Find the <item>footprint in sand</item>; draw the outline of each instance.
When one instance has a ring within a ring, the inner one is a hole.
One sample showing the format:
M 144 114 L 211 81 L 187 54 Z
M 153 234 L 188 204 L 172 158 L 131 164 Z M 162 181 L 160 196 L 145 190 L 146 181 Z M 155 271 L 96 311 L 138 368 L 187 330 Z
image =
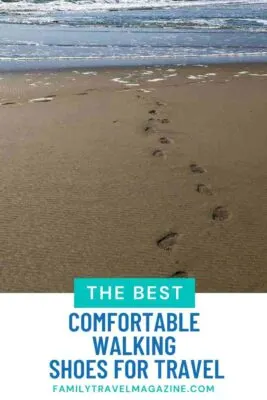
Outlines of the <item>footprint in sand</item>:
M 208 195 L 212 195 L 213 193 L 211 186 L 211 185 L 202 184 L 202 183 L 197 185 L 196 190 L 198 193 Z
M 166 106 L 166 104 L 162 102 L 158 101 L 156 103 L 157 106 Z
M 173 143 L 173 140 L 167 137 L 161 137 L 159 140 L 160 143 L 163 144 L 169 144 Z
M 212 219 L 216 221 L 224 221 L 230 218 L 230 213 L 226 207 L 222 206 L 218 206 L 213 210 L 212 215 Z
M 152 154 L 154 157 L 161 157 L 166 158 L 166 155 L 164 151 L 160 149 L 157 149 L 153 151 Z
M 157 241 L 157 244 L 159 248 L 164 250 L 167 251 L 171 251 L 173 247 L 177 244 L 178 236 L 179 236 L 178 234 L 174 232 L 170 232 L 170 233 L 164 236 Z
M 169 277 L 172 278 L 183 278 L 188 277 L 188 276 L 187 272 L 182 270 L 179 270 L 177 271 Z
M 155 115 L 156 114 L 156 110 L 153 109 L 149 111 L 149 114 Z
M 155 118 L 151 117 L 148 120 L 148 124 L 146 125 L 144 129 L 146 133 L 155 133 L 155 122 L 156 122 Z
M 190 168 L 193 173 L 197 173 L 201 174 L 207 172 L 203 167 L 195 163 L 192 163 L 190 166 Z
M 144 130 L 147 134 L 151 134 L 155 132 L 154 131 L 153 127 L 149 126 L 146 126 L 144 129 Z
M 149 118 L 146 125 L 145 124 L 144 131 L 147 133 L 155 133 L 154 118 Z
M 54 95 L 53 97 L 47 97 L 37 98 L 29 100 L 30 103 L 35 103 L 46 102 L 50 102 L 54 99 Z
M 159 122 L 163 124 L 170 123 L 170 120 L 168 118 L 164 118 L 162 119 L 158 119 Z

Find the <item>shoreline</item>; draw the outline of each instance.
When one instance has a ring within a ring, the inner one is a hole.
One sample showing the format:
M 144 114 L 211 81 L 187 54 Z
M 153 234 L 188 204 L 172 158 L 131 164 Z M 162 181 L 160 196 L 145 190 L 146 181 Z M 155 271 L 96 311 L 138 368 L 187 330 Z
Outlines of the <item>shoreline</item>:
M 57 68 L 45 68 L 16 70 L 18 69 L 10 70 L 1 70 L 0 66 L 0 75 L 12 75 L 16 76 L 25 74 L 52 73 L 58 73 L 60 74 L 69 73 L 73 71 L 83 72 L 90 71 L 104 72 L 109 71 L 114 71 L 121 72 L 130 70 L 155 69 L 159 68 L 165 70 L 171 68 L 176 68 L 180 70 L 200 68 L 204 67 L 207 68 L 214 68 L 226 70 L 230 69 L 247 68 L 264 68 L 267 66 L 267 62 L 262 61 L 251 62 L 231 62 L 213 63 L 179 64 L 176 63 L 172 64 L 160 64 L 146 65 L 106 66 L 71 67 Z
M 116 276 L 195 277 L 198 283 L 197 292 L 263 292 L 267 290 L 266 251 L 267 230 L 266 189 L 266 115 L 267 63 L 201 67 L 106 69 L 94 75 L 69 72 L 45 72 L 3 75 L 0 84 L 0 115 L 2 127 L 0 139 L 0 167 L 3 177 L 1 184 L 1 227 L 0 292 L 72 292 L 73 278 L 77 276 L 106 277 Z
M 39 72 L 44 73 L 56 72 L 59 73 L 69 72 L 75 70 L 82 72 L 82 71 L 93 70 L 101 71 L 110 70 L 129 70 L 147 68 L 160 68 L 164 69 L 171 68 L 187 68 L 196 67 L 200 65 L 204 65 L 207 67 L 219 67 L 223 68 L 243 66 L 263 66 L 267 65 L 267 61 L 260 60 L 256 61 L 242 61 L 238 62 L 236 61 L 225 62 L 227 61 L 217 62 L 197 62 L 199 61 L 184 64 L 175 62 L 171 63 L 164 64 L 157 64 L 159 63 L 151 64 L 121 65 L 103 65 L 73 66 L 60 67 L 34 68 L 28 68 L 26 67 L 21 69 L 16 68 L 12 69 L 8 68 L 6 69 L 2 69 L 0 61 L 0 74 L 10 74 L 39 73 Z
M 112 68 L 88 68 L 55 70 L 21 71 L 4 73 L 0 74 L 0 106 L 4 102 L 12 102 L 17 99 L 19 103 L 25 99 L 31 100 L 32 96 L 40 97 L 45 96 L 63 94 L 64 96 L 71 95 L 72 91 L 84 92 L 84 89 L 91 91 L 107 90 L 112 92 L 120 89 L 126 91 L 139 91 L 143 92 L 152 88 L 152 93 L 160 83 L 164 84 L 162 88 L 172 86 L 174 82 L 176 86 L 190 85 L 204 82 L 209 77 L 205 75 L 214 72 L 218 79 L 220 77 L 221 83 L 238 78 L 239 71 L 249 71 L 248 76 L 255 77 L 259 74 L 258 78 L 266 72 L 267 63 L 251 63 L 253 64 L 241 63 L 233 64 L 211 64 L 177 65 L 146 67 L 138 66 L 140 67 Z M 213 82 L 212 75 L 207 81 Z M 173 74 L 167 71 L 175 72 Z M 191 81 L 190 76 L 193 77 Z

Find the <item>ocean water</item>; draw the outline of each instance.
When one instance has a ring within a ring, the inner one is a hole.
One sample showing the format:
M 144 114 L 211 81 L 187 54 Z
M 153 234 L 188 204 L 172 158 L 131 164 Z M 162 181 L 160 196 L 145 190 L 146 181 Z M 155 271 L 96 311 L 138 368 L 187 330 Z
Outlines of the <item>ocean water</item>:
M 0 69 L 5 70 L 39 68 L 51 68 L 131 65 L 212 63 L 231 62 L 267 61 L 267 0 L 133 0 L 9 0 L 0 0 Z

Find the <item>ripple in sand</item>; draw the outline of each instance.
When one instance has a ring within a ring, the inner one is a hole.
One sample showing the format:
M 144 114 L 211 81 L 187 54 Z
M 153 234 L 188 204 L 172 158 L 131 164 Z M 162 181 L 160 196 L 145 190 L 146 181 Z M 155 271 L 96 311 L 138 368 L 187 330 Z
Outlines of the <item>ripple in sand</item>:
M 175 232 L 170 232 L 170 233 L 164 236 L 157 241 L 157 244 L 160 249 L 162 249 L 166 251 L 170 251 L 177 243 L 178 237 L 179 235 Z
M 15 102 L 5 102 L 0 104 L 2 105 L 0 106 L 5 106 L 18 104 Z

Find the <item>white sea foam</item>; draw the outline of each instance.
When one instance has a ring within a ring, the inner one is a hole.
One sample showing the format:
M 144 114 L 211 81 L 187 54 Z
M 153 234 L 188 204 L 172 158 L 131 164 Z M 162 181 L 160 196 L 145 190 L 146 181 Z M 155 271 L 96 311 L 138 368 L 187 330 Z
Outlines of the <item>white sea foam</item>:
M 148 82 L 156 82 L 166 80 L 163 78 L 157 78 L 153 79 L 149 79 Z
M 36 3 L 32 1 L 22 0 L 23 1 L 11 2 L 6 2 L 0 1 L 0 11 L 30 12 L 35 11 L 43 12 L 48 19 L 47 12 L 52 11 L 100 11 L 128 9 L 142 9 L 174 7 L 174 8 L 187 7 L 214 5 L 241 4 L 266 4 L 267 0 L 193 0 L 195 1 L 182 0 L 178 1 L 174 0 L 135 0 L 135 3 L 131 0 L 87 0 L 69 1 L 65 0 L 45 1 Z
M 262 74 L 256 73 L 252 73 L 248 75 L 252 76 L 256 76 L 258 77 L 265 76 L 263 77 L 267 76 L 267 74 L 262 73 L 264 74 Z
M 32 103 L 47 102 L 49 102 L 53 100 L 53 97 L 44 97 L 40 98 L 30 99 L 29 102 Z
M 170 59 L 170 57 L 174 60 L 185 56 L 192 59 L 201 57 L 201 54 L 191 52 L 187 54 L 180 53 L 166 54 L 137 54 L 109 55 L 104 55 L 98 56 L 96 55 L 82 56 L 30 56 L 32 57 L 26 56 L 13 57 L 5 56 L 0 56 L 0 61 L 6 61 L 4 62 L 13 61 L 21 62 L 30 61 L 59 61 L 68 60 L 72 61 L 87 60 L 99 60 L 97 59 L 106 60 L 138 60 L 142 59 L 144 60 L 155 59 L 155 57 L 158 59 Z M 216 52 L 208 54 L 208 57 L 214 57 L 218 58 L 223 57 L 233 58 L 240 57 L 267 57 L 267 51 L 254 51 L 226 52 L 225 50 L 220 52 Z
M 82 75 L 91 75 L 96 76 L 97 74 L 97 72 L 91 71 L 85 71 L 87 72 L 82 72 Z
M 112 81 L 118 83 L 125 84 L 129 84 L 129 82 L 127 81 L 125 81 L 120 78 L 113 78 Z
M 200 75 L 202 74 L 196 75 L 190 75 L 186 78 L 192 80 L 197 80 L 204 79 L 208 78 L 212 76 L 216 76 L 216 73 L 207 73 L 209 74 Z M 213 80 L 209 80 L 210 83 Z M 205 82 L 207 82 L 206 80 Z

